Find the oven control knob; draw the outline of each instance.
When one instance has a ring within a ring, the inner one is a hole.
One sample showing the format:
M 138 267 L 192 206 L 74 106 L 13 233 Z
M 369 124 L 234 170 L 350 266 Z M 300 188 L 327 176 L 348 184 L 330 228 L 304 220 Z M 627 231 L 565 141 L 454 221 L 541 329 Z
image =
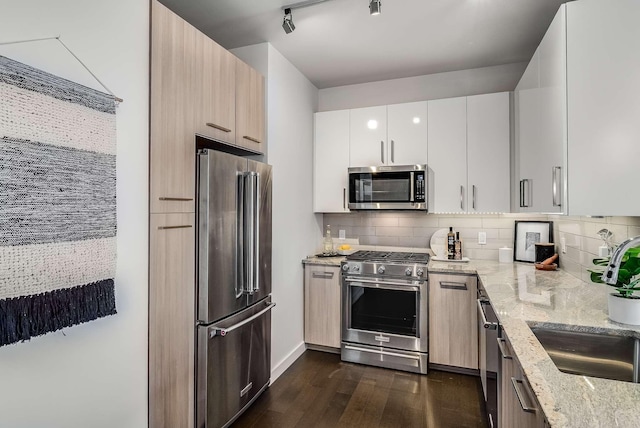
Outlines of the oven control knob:
M 416 272 L 418 276 L 421 276 L 419 277 L 423 276 L 424 272 L 423 270 L 424 269 L 418 268 Z
M 342 264 L 342 270 L 346 272 L 347 271 L 349 270 L 349 266 L 348 264 L 344 264 L 343 266 Z
M 413 272 L 411 268 L 407 268 L 405 271 L 405 275 L 407 276 L 411 276 Z
M 385 267 L 383 266 L 379 266 L 377 270 L 378 274 L 383 274 L 385 271 Z
M 358 272 L 360 269 L 359 265 L 353 265 L 351 268 L 352 271 L 354 271 Z

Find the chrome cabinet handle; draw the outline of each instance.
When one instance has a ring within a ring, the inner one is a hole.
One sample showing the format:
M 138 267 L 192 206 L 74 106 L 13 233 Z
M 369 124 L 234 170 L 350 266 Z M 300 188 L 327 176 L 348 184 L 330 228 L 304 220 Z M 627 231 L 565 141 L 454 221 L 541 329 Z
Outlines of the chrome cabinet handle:
M 227 133 L 231 132 L 231 129 L 212 123 L 208 122 L 210 123 L 206 123 L 206 126 L 212 127 L 213 128 Z
M 561 207 L 562 203 L 560 195 L 561 194 L 560 189 L 560 179 L 559 174 L 561 171 L 561 166 L 556 166 L 552 168 L 552 200 L 553 206 L 557 207 Z
M 439 284 L 440 284 L 440 288 L 444 289 L 461 290 L 468 290 L 467 284 L 463 282 L 456 282 L 440 281 Z
M 380 144 L 381 150 L 380 154 L 381 152 L 381 163 L 384 163 L 384 141 L 381 141 Z
M 504 339 L 498 338 L 497 341 L 498 347 L 500 351 L 501 357 L 504 359 L 513 359 L 513 357 L 512 356 L 507 354 L 506 352 L 505 343 L 506 342 Z
M 210 338 L 213 338 L 217 336 L 225 336 L 229 333 L 258 318 L 276 306 L 276 303 L 270 303 L 266 308 L 254 315 L 241 322 L 226 328 L 212 326 L 209 335 Z
M 346 188 L 343 188 L 343 209 L 346 210 Z
M 520 181 L 520 207 L 530 207 L 531 189 L 531 179 L 524 179 Z
M 489 302 L 485 300 L 477 299 L 477 303 L 479 312 L 481 316 L 481 320 L 484 328 L 487 329 L 493 330 L 497 330 L 498 324 L 499 323 L 489 322 L 487 319 L 484 310 L 482 306 L 485 304 L 489 304 Z
M 394 145 L 394 140 L 391 140 L 391 162 L 394 163 L 395 163 L 394 153 L 394 149 L 395 143 Z
M 463 202 L 464 188 L 462 184 L 460 187 L 460 209 L 463 210 L 464 210 Z
M 179 225 L 177 226 L 160 226 L 159 225 L 158 230 L 168 230 L 173 229 L 190 228 L 194 226 L 190 225 Z
M 193 201 L 194 199 L 195 198 L 190 198 L 172 197 L 159 197 L 159 200 L 164 201 Z
M 524 395 L 525 393 L 522 391 L 523 381 L 515 378 L 516 377 L 511 377 L 511 382 L 515 391 L 517 397 L 523 411 L 530 413 L 535 413 L 537 409 L 529 406 L 525 404 Z
M 523 208 L 524 206 L 524 180 L 520 180 L 519 185 L 520 187 L 519 198 L 520 196 L 519 207 Z
M 472 185 L 472 207 L 475 211 L 476 209 L 476 186 L 474 185 Z
M 321 272 L 316 271 L 312 272 L 312 278 L 328 279 L 332 279 L 334 275 L 334 272 Z

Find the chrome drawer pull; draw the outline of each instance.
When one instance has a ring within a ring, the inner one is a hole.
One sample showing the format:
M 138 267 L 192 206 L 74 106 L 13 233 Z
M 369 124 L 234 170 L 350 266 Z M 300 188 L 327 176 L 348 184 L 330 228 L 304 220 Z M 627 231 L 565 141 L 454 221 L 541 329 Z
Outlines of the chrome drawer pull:
M 332 279 L 334 275 L 334 272 L 312 272 L 312 276 L 313 278 L 328 279 Z
M 489 302 L 485 300 L 477 299 L 477 303 L 479 311 L 482 320 L 483 326 L 486 329 L 496 330 L 498 326 L 498 323 L 490 322 L 487 319 L 484 311 L 482 306 L 485 304 L 489 304 Z
M 164 201 L 192 201 L 194 200 L 193 198 L 189 198 L 171 197 L 159 197 L 159 200 Z
M 420 358 L 419 356 L 407 355 L 391 352 L 386 351 L 372 350 L 364 348 L 356 347 L 348 345 L 345 345 L 345 349 L 375 354 L 378 355 L 383 355 L 399 357 L 403 358 L 419 360 Z
M 159 225 L 158 230 L 166 230 L 175 229 L 190 228 L 194 226 L 190 225 L 178 225 L 176 226 L 160 226 Z
M 252 382 L 251 382 L 241 390 L 240 395 L 242 397 L 248 393 L 252 388 Z
M 510 355 L 507 355 L 505 347 L 505 340 L 500 338 L 497 339 L 497 340 L 499 351 L 500 349 L 501 357 L 504 359 L 512 359 L 514 358 Z
M 461 290 L 468 290 L 467 284 L 463 282 L 454 282 L 440 281 L 440 288 L 444 289 Z
M 530 413 L 535 413 L 537 409 L 530 407 L 525 404 L 524 397 L 525 393 L 521 390 L 521 386 L 523 386 L 523 381 L 519 380 L 514 377 L 511 377 L 511 382 L 515 391 L 517 397 L 523 411 Z
M 246 135 L 242 137 L 245 139 L 251 141 L 255 143 L 261 144 L 262 143 L 261 141 L 250 136 L 246 136 Z

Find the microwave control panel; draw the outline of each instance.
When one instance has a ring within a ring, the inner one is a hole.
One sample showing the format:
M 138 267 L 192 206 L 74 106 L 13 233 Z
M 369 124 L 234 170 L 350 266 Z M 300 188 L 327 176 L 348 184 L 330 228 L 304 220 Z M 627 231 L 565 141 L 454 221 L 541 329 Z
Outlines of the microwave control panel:
M 425 176 L 425 172 L 416 172 L 415 175 L 415 201 L 416 203 L 425 202 L 426 185 Z

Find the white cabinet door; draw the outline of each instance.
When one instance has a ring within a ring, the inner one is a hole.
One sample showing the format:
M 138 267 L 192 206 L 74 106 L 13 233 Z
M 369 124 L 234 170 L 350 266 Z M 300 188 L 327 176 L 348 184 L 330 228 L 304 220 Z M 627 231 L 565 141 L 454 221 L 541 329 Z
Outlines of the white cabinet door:
M 508 92 L 467 97 L 467 146 L 468 178 L 468 212 L 510 212 L 510 206 L 510 104 Z
M 321 112 L 315 114 L 314 156 L 314 173 L 313 196 L 314 212 L 325 213 L 347 212 L 348 169 L 349 165 L 349 138 L 350 114 L 349 110 L 338 110 L 340 111 Z
M 640 158 L 640 46 L 640 2 L 636 0 L 619 0 L 610 2 L 583 1 L 567 3 L 568 101 L 569 169 L 569 215 L 603 215 L 640 216 L 640 203 L 638 199 L 638 162 Z
M 404 165 L 427 164 L 427 112 L 428 102 L 420 102 L 408 103 L 391 105 L 387 106 L 388 144 L 388 149 L 387 164 L 392 165 Z
M 428 152 L 429 166 L 433 171 L 433 187 L 434 212 L 445 213 L 455 213 L 466 212 L 467 206 L 467 155 L 466 140 L 467 136 L 466 125 L 466 97 L 428 101 Z
M 387 106 L 372 107 L 356 109 L 350 110 L 350 166 L 357 167 L 377 166 L 387 164 L 388 160 L 387 135 Z

